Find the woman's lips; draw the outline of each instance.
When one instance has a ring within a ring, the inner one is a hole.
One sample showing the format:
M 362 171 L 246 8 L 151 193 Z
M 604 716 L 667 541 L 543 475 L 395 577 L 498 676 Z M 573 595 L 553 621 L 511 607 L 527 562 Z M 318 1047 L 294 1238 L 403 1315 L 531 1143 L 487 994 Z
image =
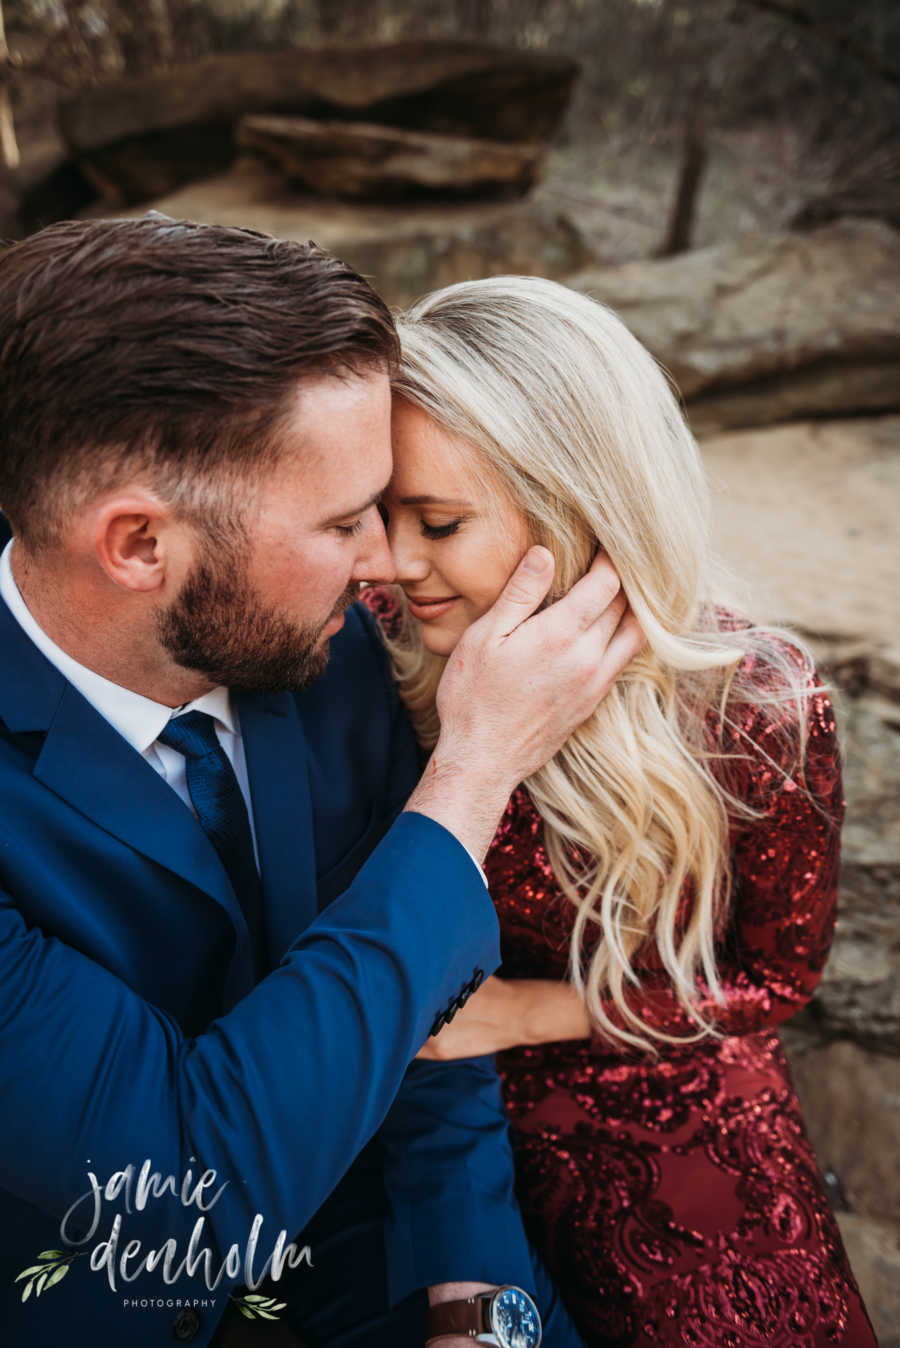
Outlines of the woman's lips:
M 435 619 L 447 612 L 461 596 L 455 596 L 444 598 L 431 599 L 425 598 L 413 598 L 407 595 L 410 613 L 419 621 L 427 621 Z

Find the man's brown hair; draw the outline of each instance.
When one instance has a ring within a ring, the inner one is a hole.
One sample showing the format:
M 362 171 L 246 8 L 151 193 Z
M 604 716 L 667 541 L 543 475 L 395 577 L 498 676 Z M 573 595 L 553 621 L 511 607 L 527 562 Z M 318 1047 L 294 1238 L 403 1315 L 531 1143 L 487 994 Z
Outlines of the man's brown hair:
M 390 311 L 361 276 L 316 245 L 277 240 L 251 230 L 190 223 L 155 215 L 142 219 L 61 223 L 48 228 L 0 253 L 0 506 L 25 546 L 33 550 L 54 543 L 70 511 L 127 475 L 139 476 L 187 514 L 228 532 L 222 502 L 240 500 L 236 488 L 278 458 L 278 429 L 300 380 L 311 376 L 393 368 L 399 349 Z

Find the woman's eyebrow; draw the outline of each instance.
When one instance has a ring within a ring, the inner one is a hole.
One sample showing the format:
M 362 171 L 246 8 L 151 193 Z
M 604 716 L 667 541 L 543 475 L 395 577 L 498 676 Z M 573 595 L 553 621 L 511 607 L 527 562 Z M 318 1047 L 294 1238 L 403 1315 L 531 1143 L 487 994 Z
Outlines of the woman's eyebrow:
M 444 505 L 456 507 L 470 507 L 471 503 L 457 498 L 441 498 L 429 495 L 401 497 L 401 504 L 408 506 L 437 505 Z

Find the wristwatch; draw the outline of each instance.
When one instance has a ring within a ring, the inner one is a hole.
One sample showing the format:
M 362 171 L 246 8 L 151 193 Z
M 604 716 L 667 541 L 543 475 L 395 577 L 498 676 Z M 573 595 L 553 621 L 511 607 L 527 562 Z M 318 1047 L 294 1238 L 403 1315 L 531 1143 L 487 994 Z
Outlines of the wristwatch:
M 506 1284 L 491 1291 L 478 1293 L 463 1300 L 447 1302 L 430 1307 L 428 1311 L 426 1343 L 430 1345 L 445 1337 L 467 1336 L 477 1343 L 495 1345 L 499 1348 L 539 1348 L 542 1336 L 540 1314 L 532 1298 L 520 1288 Z

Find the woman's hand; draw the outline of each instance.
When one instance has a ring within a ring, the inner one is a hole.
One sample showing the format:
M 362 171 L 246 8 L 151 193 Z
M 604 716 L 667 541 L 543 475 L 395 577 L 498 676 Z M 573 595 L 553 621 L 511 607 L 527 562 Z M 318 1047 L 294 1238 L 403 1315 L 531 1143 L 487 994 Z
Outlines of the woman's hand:
M 420 1059 L 449 1060 L 486 1055 L 514 1047 L 590 1037 L 591 1025 L 584 1004 L 574 989 L 566 983 L 544 980 L 504 980 L 495 976 L 487 979 L 438 1035 L 430 1037 L 417 1055 Z

